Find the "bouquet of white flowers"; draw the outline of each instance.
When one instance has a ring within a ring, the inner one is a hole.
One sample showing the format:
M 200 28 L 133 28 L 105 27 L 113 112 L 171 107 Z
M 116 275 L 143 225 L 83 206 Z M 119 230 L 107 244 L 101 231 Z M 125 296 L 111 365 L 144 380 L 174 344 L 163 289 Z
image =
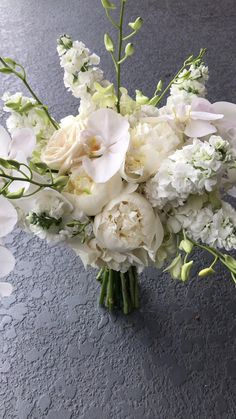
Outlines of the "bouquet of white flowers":
M 232 278 L 236 284 L 236 260 L 224 251 L 236 249 L 236 210 L 222 198 L 228 193 L 235 195 L 236 165 L 236 105 L 225 102 L 210 103 L 205 97 L 208 70 L 203 61 L 204 49 L 195 57 L 191 55 L 166 87 L 159 80 L 152 98 L 145 96 L 140 90 L 136 90 L 136 98 L 132 99 L 125 88 L 121 86 L 121 66 L 134 52 L 134 45 L 128 41 L 142 28 L 143 20 L 139 17 L 129 24 L 129 33 L 124 35 L 123 20 L 126 0 L 120 0 L 120 17 L 118 23 L 112 13 L 116 6 L 108 0 L 101 0 L 102 5 L 108 18 L 119 34 L 117 47 L 108 33 L 104 37 L 105 47 L 113 61 L 117 80 L 115 85 L 104 78 L 104 73 L 99 67 L 99 57 L 91 52 L 82 42 L 72 40 L 70 36 L 64 35 L 59 38 L 57 48 L 64 74 L 65 86 L 80 102 L 78 115 L 66 117 L 57 123 L 30 85 L 23 66 L 11 59 L 0 57 L 0 73 L 17 76 L 30 92 L 31 97 L 26 97 L 19 93 L 3 95 L 4 109 L 9 115 L 6 122 L 9 133 L 0 126 L 0 238 L 6 236 L 18 223 L 23 229 L 51 242 L 64 242 L 74 250 L 84 264 L 100 269 L 97 278 L 101 285 L 100 304 L 111 310 L 118 307 L 126 314 L 139 306 L 138 274 L 147 266 L 164 266 L 173 278 L 185 281 L 189 278 L 193 262 L 191 255 L 193 248 L 198 247 L 212 254 L 212 264 L 199 272 L 200 277 L 214 273 L 215 265 L 220 262 L 230 271 Z M 1 244 L 0 249 L 0 277 L 6 276 L 14 267 L 14 256 Z M 1 283 L 0 296 L 9 295 L 11 288 L 10 284 Z M 168 95 L 166 105 L 161 105 L 162 99 Z

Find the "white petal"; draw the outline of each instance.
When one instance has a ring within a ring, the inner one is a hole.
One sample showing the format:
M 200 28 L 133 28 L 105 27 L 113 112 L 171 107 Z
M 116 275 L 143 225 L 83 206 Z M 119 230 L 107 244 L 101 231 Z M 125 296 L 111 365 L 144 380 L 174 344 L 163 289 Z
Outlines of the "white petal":
M 229 190 L 227 192 L 230 196 L 235 197 L 236 197 L 236 187 L 234 187 Z
M 199 138 L 207 135 L 215 133 L 217 131 L 215 127 L 208 122 L 206 121 L 195 120 L 197 121 L 191 120 L 187 125 L 184 132 L 187 136 L 194 138 L 195 137 L 199 137 Z
M 129 124 L 127 120 L 122 116 L 116 112 L 110 109 L 101 109 L 96 111 L 92 114 L 88 120 L 87 125 L 87 129 L 88 129 L 96 133 L 96 135 L 100 135 L 104 140 L 106 145 L 114 144 L 115 142 L 120 141 L 127 143 L 129 143 Z
M 110 178 L 118 172 L 124 160 L 124 154 L 112 153 L 108 152 L 99 158 L 91 159 L 85 156 L 82 162 L 83 167 L 87 174 L 97 183 L 103 183 L 107 182 Z
M 0 282 L 0 298 L 6 297 L 10 296 L 13 290 L 13 288 L 11 284 L 6 282 Z
M 196 111 L 191 111 L 191 118 L 195 120 L 200 120 L 211 121 L 215 120 L 222 119 L 224 115 L 222 114 L 218 114 L 206 112 Z
M 8 154 L 11 141 L 10 135 L 8 133 L 3 126 L 0 125 L 0 157 L 6 159 L 8 158 Z
M 231 103 L 222 101 L 223 102 L 217 102 L 213 104 L 212 105 L 212 109 L 216 112 L 224 115 L 224 117 L 231 120 L 231 119 L 235 121 L 236 117 L 236 104 Z
M 13 229 L 17 221 L 17 212 L 13 205 L 4 197 L 0 195 L 0 237 L 3 237 L 10 233 Z
M 25 157 L 27 158 L 31 156 L 34 149 L 36 145 L 36 138 L 33 131 L 29 128 L 23 128 L 21 129 L 17 129 L 14 133 L 12 137 L 12 140 L 10 148 L 10 158 L 11 158 L 15 159 L 19 151 L 24 154 Z
M 1 278 L 8 275 L 14 268 L 15 266 L 15 259 L 11 252 L 9 250 L 2 246 L 0 246 L 0 278 Z M 0 292 L 1 294 L 1 289 Z

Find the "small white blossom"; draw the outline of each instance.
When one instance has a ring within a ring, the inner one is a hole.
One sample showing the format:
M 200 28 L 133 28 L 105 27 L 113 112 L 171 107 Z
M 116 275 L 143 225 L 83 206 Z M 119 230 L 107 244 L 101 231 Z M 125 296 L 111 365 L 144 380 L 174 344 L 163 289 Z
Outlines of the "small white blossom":
M 72 41 L 70 37 L 66 36 L 60 38 L 57 50 L 60 57 L 60 62 L 61 66 L 64 70 L 64 82 L 65 86 L 75 97 L 80 98 L 88 94 L 94 94 L 94 83 L 103 81 L 103 72 L 97 66 L 99 65 L 100 59 L 96 54 L 91 54 L 90 50 L 81 42 L 77 41 Z
M 164 161 L 154 178 L 147 182 L 145 189 L 146 196 L 154 207 L 163 208 L 168 202 L 175 206 L 182 205 L 186 200 L 190 194 L 200 194 L 211 191 L 218 185 L 219 177 L 223 175 L 227 168 L 227 164 L 231 161 L 232 157 L 229 143 L 218 136 L 211 136 L 209 141 L 202 142 L 198 139 L 194 139 L 192 144 L 184 146 L 182 149 L 178 150 L 172 155 Z
M 236 211 L 231 205 L 223 201 L 220 209 L 213 209 L 209 204 L 204 207 L 196 208 L 192 205 L 188 204 L 175 209 L 174 214 L 169 218 L 168 225 L 171 232 L 176 233 L 183 229 L 184 229 L 189 237 L 198 242 L 199 241 L 212 247 L 217 248 L 223 248 L 229 251 L 236 248 Z

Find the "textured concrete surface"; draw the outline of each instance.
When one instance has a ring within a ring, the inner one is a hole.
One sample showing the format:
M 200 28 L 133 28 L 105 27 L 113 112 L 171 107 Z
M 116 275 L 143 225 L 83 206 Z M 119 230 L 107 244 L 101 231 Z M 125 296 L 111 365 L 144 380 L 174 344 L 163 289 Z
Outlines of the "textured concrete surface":
M 86 272 L 71 251 L 62 247 L 50 247 L 43 242 L 18 231 L 6 240 L 17 258 L 17 266 L 10 278 L 16 288 L 14 294 L 0 304 L 0 419 L 7 419 L 194 419 L 232 419 L 236 418 L 235 393 L 236 363 L 235 356 L 235 289 L 227 272 L 220 269 L 215 277 L 199 280 L 194 274 L 191 281 L 184 285 L 157 271 L 147 269 L 142 277 L 142 310 L 128 317 L 109 315 L 97 306 L 97 287 L 92 269 Z M 145 21 L 144 30 L 137 37 L 138 46 L 136 53 L 124 71 L 123 82 L 132 92 L 137 87 L 150 95 L 159 77 L 167 81 L 186 56 L 202 47 L 208 47 L 207 61 L 210 67 L 209 97 L 213 100 L 225 99 L 236 102 L 236 60 L 235 49 L 236 27 L 236 0 L 127 0 L 130 19 L 141 14 Z M 76 112 L 78 102 L 63 89 L 62 74 L 55 49 L 56 37 L 65 32 L 83 41 L 102 57 L 102 66 L 111 80 L 113 72 L 112 65 L 102 46 L 103 32 L 109 28 L 98 0 L 0 0 L 1 54 L 11 56 L 24 64 L 32 84 L 57 118 Z M 11 77 L 0 76 L 0 91 L 21 89 L 20 83 Z M 205 256 L 197 252 L 198 268 L 208 261 Z M 5 120 L 2 111 L 0 119 Z

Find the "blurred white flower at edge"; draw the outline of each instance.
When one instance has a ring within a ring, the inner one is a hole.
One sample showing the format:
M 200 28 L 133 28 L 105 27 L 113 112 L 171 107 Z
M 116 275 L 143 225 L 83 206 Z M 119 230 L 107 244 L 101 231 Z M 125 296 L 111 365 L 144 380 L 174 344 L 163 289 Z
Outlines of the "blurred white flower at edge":
M 0 195 L 0 279 L 6 276 L 14 269 L 15 263 L 15 259 L 11 252 L 4 246 L 1 239 L 12 231 L 17 221 L 17 211 L 9 201 L 4 197 Z M 10 295 L 13 289 L 12 285 L 6 282 L 0 282 L 0 298 Z

